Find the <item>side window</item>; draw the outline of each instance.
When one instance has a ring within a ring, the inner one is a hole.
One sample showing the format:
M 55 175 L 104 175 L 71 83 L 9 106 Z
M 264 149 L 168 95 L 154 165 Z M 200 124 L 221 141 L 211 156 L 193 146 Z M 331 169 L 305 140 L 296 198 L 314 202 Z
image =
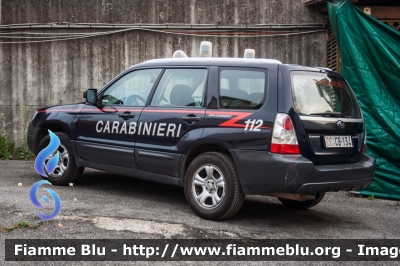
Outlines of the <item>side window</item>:
M 221 68 L 220 71 L 219 87 L 220 97 L 219 96 L 220 104 L 220 108 L 233 109 L 259 109 L 265 101 L 266 93 L 266 86 L 267 72 L 266 70 L 250 68 L 246 69 L 242 68 L 235 69 L 231 68 Z
M 177 107 L 187 106 L 200 107 L 203 105 L 204 95 L 208 71 L 205 69 L 167 69 L 164 73 L 158 85 L 151 103 L 152 106 Z
M 144 106 L 146 102 L 151 90 L 161 71 L 161 69 L 145 69 L 131 72 L 125 75 L 119 79 L 114 83 L 105 91 L 101 97 L 101 103 L 104 105 L 123 105 Z

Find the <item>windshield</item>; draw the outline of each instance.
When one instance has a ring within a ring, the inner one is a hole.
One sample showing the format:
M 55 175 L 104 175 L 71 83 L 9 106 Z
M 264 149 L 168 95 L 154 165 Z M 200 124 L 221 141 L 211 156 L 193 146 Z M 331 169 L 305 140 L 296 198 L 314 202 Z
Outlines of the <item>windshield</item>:
M 294 105 L 300 115 L 317 116 L 330 116 L 352 118 L 361 118 L 361 113 L 353 93 L 343 78 L 337 76 L 324 73 L 301 71 L 291 71 L 291 77 Z

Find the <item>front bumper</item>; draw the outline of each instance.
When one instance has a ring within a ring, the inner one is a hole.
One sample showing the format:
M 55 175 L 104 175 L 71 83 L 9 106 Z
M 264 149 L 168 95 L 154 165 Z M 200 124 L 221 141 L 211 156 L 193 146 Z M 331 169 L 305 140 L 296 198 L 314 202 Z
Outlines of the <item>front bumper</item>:
M 35 128 L 31 122 L 28 127 L 27 137 L 27 141 L 28 147 L 31 152 L 36 155 L 37 138 L 39 130 L 39 128 Z
M 261 195 L 276 192 L 311 194 L 322 192 L 346 190 L 354 190 L 366 187 L 372 182 L 375 169 L 375 159 L 364 154 L 360 162 L 351 164 L 331 165 L 315 165 L 308 159 L 300 155 L 289 155 L 273 154 L 268 152 L 244 150 L 230 150 L 235 162 L 238 172 L 243 192 L 247 195 Z

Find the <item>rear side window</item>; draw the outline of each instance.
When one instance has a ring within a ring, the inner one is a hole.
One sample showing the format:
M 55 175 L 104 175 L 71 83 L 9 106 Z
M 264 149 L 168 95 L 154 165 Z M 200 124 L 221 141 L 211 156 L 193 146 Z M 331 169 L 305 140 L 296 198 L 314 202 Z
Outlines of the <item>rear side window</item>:
M 299 115 L 314 116 L 330 116 L 352 118 L 361 118 L 361 113 L 355 97 L 350 88 L 347 84 L 344 79 L 338 76 L 324 73 L 301 71 L 291 71 L 291 80 L 294 104 Z
M 151 103 L 152 106 L 175 107 L 184 107 L 188 106 L 193 107 L 202 107 L 204 98 L 206 81 L 208 73 L 207 69 L 166 69 L 166 70 L 158 85 Z
M 250 68 L 239 68 L 235 69 L 231 68 L 221 68 L 220 71 L 219 87 L 220 97 L 219 96 L 220 104 L 220 108 L 233 109 L 259 109 L 265 101 L 266 89 L 266 84 L 267 74 L 266 70 Z

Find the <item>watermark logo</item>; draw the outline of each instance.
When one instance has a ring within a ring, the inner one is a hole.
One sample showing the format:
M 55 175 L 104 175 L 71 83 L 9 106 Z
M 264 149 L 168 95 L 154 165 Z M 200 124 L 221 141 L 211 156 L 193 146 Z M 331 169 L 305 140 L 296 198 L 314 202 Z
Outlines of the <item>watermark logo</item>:
M 36 158 L 34 165 L 34 167 L 37 173 L 44 177 L 48 177 L 54 171 L 58 164 L 60 155 L 59 156 L 58 148 L 60 144 L 60 139 L 53 132 L 49 130 L 50 141 L 49 145 L 40 152 Z M 38 212 L 35 213 L 42 219 L 45 220 L 50 220 L 57 216 L 61 209 L 61 201 L 57 193 L 50 189 L 44 188 L 51 196 L 53 200 L 54 204 L 54 209 L 53 213 L 49 214 L 45 214 Z M 32 204 L 41 209 L 45 208 L 39 201 L 37 194 L 39 187 L 44 184 L 52 184 L 48 180 L 43 180 L 35 183 L 31 188 L 29 192 L 29 196 Z M 42 195 L 42 198 L 45 203 L 50 203 L 49 199 L 46 195 Z M 55 155 L 46 162 L 46 160 L 49 156 L 54 154 Z
M 50 189 L 44 188 L 48 193 L 52 196 L 54 204 L 54 209 L 53 213 L 49 214 L 45 214 L 38 212 L 35 213 L 42 219 L 45 220 L 50 220 L 57 216 L 59 213 L 61 209 L 61 201 L 57 193 Z M 37 192 L 40 186 L 44 184 L 48 184 L 51 185 L 50 181 L 43 180 L 35 183 L 31 188 L 29 192 L 30 199 L 32 203 L 33 204 L 37 207 L 41 209 L 45 208 L 44 207 L 39 201 L 39 200 L 37 196 Z M 44 202 L 48 203 L 50 202 L 47 196 L 42 194 L 42 198 Z
M 41 176 L 48 177 L 54 171 L 57 166 L 59 159 L 59 152 L 57 151 L 60 144 L 60 140 L 52 131 L 48 130 L 50 138 L 50 142 L 48 146 L 41 151 L 36 158 L 34 166 L 37 173 L 41 175 Z M 46 160 L 49 156 L 53 154 L 55 152 L 57 153 L 56 154 L 46 162 Z

